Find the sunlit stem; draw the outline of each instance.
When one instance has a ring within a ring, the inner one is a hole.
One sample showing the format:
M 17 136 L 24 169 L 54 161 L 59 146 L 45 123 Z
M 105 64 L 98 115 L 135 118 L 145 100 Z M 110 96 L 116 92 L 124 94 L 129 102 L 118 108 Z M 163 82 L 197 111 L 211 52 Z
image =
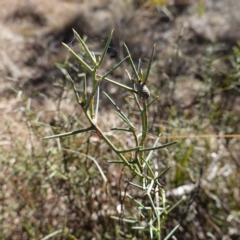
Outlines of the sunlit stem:
M 113 33 L 114 30 L 112 30 L 109 36 L 104 49 L 103 52 L 103 53 L 98 63 L 97 62 L 97 67 L 101 66 L 102 63 L 105 57 L 111 41 Z
M 93 69 L 84 61 L 67 45 L 64 43 L 62 43 L 68 50 L 75 58 L 78 62 L 81 62 L 79 63 L 83 66 L 91 73 L 93 72 Z
M 74 34 L 78 41 L 80 42 L 87 54 L 90 58 L 92 62 L 93 65 L 96 65 L 96 60 L 94 56 L 85 43 L 76 31 L 73 29 Z
M 155 49 L 156 44 L 154 44 L 151 55 L 148 65 L 147 71 L 144 79 L 143 81 L 146 85 L 146 83 L 148 79 L 151 67 L 151 66 L 153 60 Z
M 129 59 L 130 61 L 131 66 L 134 72 L 136 79 L 139 80 L 138 72 L 137 71 L 134 64 L 132 59 L 131 56 L 131 55 L 125 43 L 124 46 L 124 47 L 127 53 L 130 57 Z
M 147 102 L 145 101 L 143 101 L 143 110 L 141 111 L 142 123 L 142 138 L 140 143 L 140 147 L 141 145 L 143 149 L 144 148 L 144 144 L 148 130 L 148 122 L 147 107 Z

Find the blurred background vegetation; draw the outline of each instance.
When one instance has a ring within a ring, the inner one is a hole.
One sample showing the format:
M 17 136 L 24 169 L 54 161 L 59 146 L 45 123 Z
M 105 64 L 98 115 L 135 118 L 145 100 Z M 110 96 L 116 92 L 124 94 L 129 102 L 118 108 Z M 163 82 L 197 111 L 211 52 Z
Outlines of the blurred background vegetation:
M 240 15 L 240 5 L 237 1 L 211 0 L 139 1 L 135 0 L 129 1 L 79 1 L 41 0 L 33 1 L 0 0 L 0 24 L 1 28 L 0 45 L 1 60 L 0 65 L 0 153 L 0 221 L 0 239 L 125 239 L 120 235 L 121 231 L 127 233 L 130 239 L 150 239 L 131 230 L 131 225 L 112 220 L 110 216 L 120 214 L 119 207 L 123 202 L 123 194 L 127 186 L 125 180 L 129 180 L 129 173 L 118 165 L 108 163 L 107 160 L 115 160 L 116 157 L 96 135 L 87 133 L 55 140 L 41 141 L 42 137 L 86 127 L 86 122 L 67 81 L 59 69 L 60 64 L 65 64 L 76 81 L 84 70 L 68 54 L 60 44 L 64 42 L 83 54 L 72 34 L 72 27 L 84 38 L 93 52 L 101 52 L 111 29 L 115 29 L 103 71 L 108 70 L 124 57 L 123 43 L 126 43 L 136 63 L 141 57 L 143 68 L 146 67 L 153 44 L 156 43 L 156 52 L 148 85 L 152 97 L 159 96 L 158 102 L 150 107 L 149 120 L 149 143 L 153 142 L 160 132 L 162 144 L 176 140 L 178 143 L 167 150 L 154 152 L 154 159 L 161 170 L 171 165 L 170 170 L 161 181 L 167 194 L 169 202 L 174 203 L 183 197 L 185 201 L 166 219 L 164 230 L 166 234 L 179 222 L 180 226 L 173 239 L 240 239 L 240 149 L 239 145 L 240 123 Z M 100 106 L 101 115 L 99 123 L 116 145 L 132 145 L 128 135 L 117 135 L 109 129 L 120 124 L 106 98 L 102 98 Z M 113 96 L 137 125 L 139 117 L 127 94 L 104 82 L 100 88 Z M 128 83 L 125 70 L 130 68 L 125 64 L 122 69 L 118 69 L 111 77 L 120 82 Z M 124 199 L 124 216 L 133 216 L 137 210 L 130 201 Z M 109 182 L 106 187 L 96 166 L 89 156 L 97 160 L 107 177 Z M 138 193 L 128 188 L 132 195 L 138 198 Z

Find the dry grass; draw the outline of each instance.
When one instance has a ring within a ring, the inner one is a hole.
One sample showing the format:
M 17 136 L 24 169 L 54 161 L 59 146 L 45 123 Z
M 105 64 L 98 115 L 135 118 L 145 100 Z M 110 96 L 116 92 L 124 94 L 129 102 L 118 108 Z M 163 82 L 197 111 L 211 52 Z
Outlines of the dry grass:
M 80 110 L 76 108 L 74 97 L 67 87 L 63 86 L 65 90 L 58 100 L 47 99 L 47 108 L 42 108 L 33 101 L 23 96 L 8 101 L 8 105 L 2 105 L 1 112 L 3 117 L 0 147 L 2 152 L 1 159 L 1 214 L 2 218 L 1 233 L 2 239 L 39 239 L 62 228 L 64 232 L 53 239 L 71 238 L 69 239 L 113 238 L 118 239 L 118 234 L 120 227 L 117 222 L 110 221 L 110 215 L 118 215 L 117 208 L 121 201 L 119 192 L 124 191 L 124 180 L 129 178 L 126 171 L 122 177 L 123 170 L 115 165 L 109 165 L 105 160 L 112 160 L 116 158 L 95 134 L 82 134 L 58 140 L 44 141 L 40 139 L 48 134 L 65 132 L 86 126 Z M 239 118 L 235 111 L 221 108 L 221 103 L 212 103 L 211 110 L 215 106 L 219 113 L 212 111 L 210 116 L 205 106 L 209 106 L 209 99 L 205 97 L 203 87 L 201 92 L 194 93 L 203 96 L 197 105 L 192 104 L 187 110 L 176 109 L 174 105 L 162 106 L 160 102 L 157 109 L 153 108 L 150 116 L 153 132 L 160 130 L 164 138 L 166 135 L 189 136 L 184 139 L 179 139 L 177 145 L 165 152 L 160 151 L 155 154 L 153 159 L 159 163 L 159 167 L 163 169 L 167 166 L 173 167 L 162 181 L 169 198 L 172 202 L 176 202 L 180 197 L 185 196 L 186 200 L 168 218 L 166 224 L 166 232 L 178 222 L 182 224 L 175 236 L 179 239 L 206 239 L 210 236 L 220 237 L 225 236 L 226 239 L 236 239 L 239 234 L 239 159 L 239 141 L 237 137 L 230 138 L 216 137 L 219 128 L 213 124 L 217 121 L 219 126 L 230 123 L 224 127 L 237 134 L 239 128 L 238 123 Z M 104 106 L 99 121 L 105 132 L 116 125 L 116 117 L 108 106 Z M 126 135 L 116 135 L 111 132 L 112 140 L 118 145 L 131 144 L 131 139 Z M 86 155 L 94 157 L 99 163 L 108 178 L 109 183 L 106 187 L 94 163 Z M 131 216 L 134 212 L 133 205 L 125 201 L 125 214 Z M 160 105 L 164 112 L 165 120 L 155 113 L 161 110 Z M 155 139 L 155 135 L 148 135 L 149 143 Z M 211 134 L 207 139 L 200 136 L 204 134 Z M 129 101 L 125 105 L 128 110 L 131 105 Z M 131 232 L 129 226 L 125 226 L 125 231 Z M 207 89 L 207 82 L 201 84 Z M 137 118 L 136 114 L 132 113 L 132 117 Z M 136 197 L 138 192 L 132 192 Z M 119 178 L 122 182 L 119 186 Z M 163 137 L 162 143 L 166 142 Z M 212 117 L 216 114 L 218 118 Z
M 86 122 L 81 111 L 75 102 L 74 95 L 62 79 L 55 79 L 54 83 L 60 85 L 53 98 L 40 92 L 31 98 L 22 93 L 21 85 L 17 86 L 11 99 L 1 96 L 0 111 L 1 116 L 0 127 L 0 182 L 1 186 L 0 195 L 1 204 L 0 209 L 0 239 L 41 239 L 54 232 L 52 239 L 121 239 L 119 232 L 123 230 L 127 233 L 135 235 L 137 239 L 149 239 L 149 235 L 145 236 L 131 230 L 131 225 L 113 221 L 110 216 L 119 214 L 119 208 L 126 185 L 125 180 L 130 178 L 129 172 L 115 164 L 109 164 L 106 160 L 115 160 L 116 157 L 96 134 L 81 134 L 57 140 L 41 141 L 42 137 L 86 127 Z M 161 180 L 170 203 L 175 203 L 184 196 L 185 201 L 173 211 L 166 221 L 164 230 L 166 234 L 179 222 L 181 226 L 174 236 L 178 239 L 239 239 L 240 231 L 239 186 L 240 182 L 239 169 L 240 164 L 239 137 L 239 64 L 236 59 L 238 53 L 226 52 L 222 44 L 216 44 L 211 52 L 205 50 L 211 43 L 203 44 L 196 50 L 188 42 L 200 40 L 187 35 L 181 44 L 182 56 L 176 56 L 174 50 L 167 47 L 165 51 L 169 58 L 156 58 L 151 73 L 150 88 L 152 96 L 161 95 L 156 105 L 151 107 L 149 115 L 150 132 L 147 143 L 151 145 L 157 134 L 162 133 L 161 143 L 169 142 L 171 136 L 177 136 L 178 144 L 164 151 L 157 151 L 153 157 L 153 161 L 161 170 L 171 165 L 171 170 Z M 100 110 L 99 124 L 117 146 L 127 145 L 131 147 L 132 140 L 128 135 L 111 132 L 110 128 L 120 124 L 106 100 L 102 99 L 103 105 Z M 118 93 L 116 101 L 123 104 L 124 111 L 137 123 L 139 118 L 129 97 L 106 84 L 102 86 L 113 95 Z M 125 199 L 125 216 L 133 216 L 138 211 L 131 202 Z M 104 185 L 102 177 L 93 161 L 88 156 L 97 160 L 108 179 L 108 185 Z M 23 74 L 20 67 L 14 68 L 15 62 L 10 70 L 14 79 Z M 6 80 L 1 79 L 1 92 L 10 87 Z M 142 198 L 136 190 L 129 188 L 128 191 L 137 198 Z M 124 68 L 115 77 L 125 81 Z M 112 63 L 110 57 L 105 66 L 108 70 Z M 9 54 L 17 49 L 11 46 Z M 22 37 L 14 39 L 22 43 Z M 170 46 L 180 47 L 176 42 Z M 14 45 L 8 42 L 4 39 L 5 44 Z M 27 77 L 32 72 L 26 71 Z M 4 69 L 4 65 L 0 65 L 0 69 Z M 10 58 L 4 58 L 3 63 Z

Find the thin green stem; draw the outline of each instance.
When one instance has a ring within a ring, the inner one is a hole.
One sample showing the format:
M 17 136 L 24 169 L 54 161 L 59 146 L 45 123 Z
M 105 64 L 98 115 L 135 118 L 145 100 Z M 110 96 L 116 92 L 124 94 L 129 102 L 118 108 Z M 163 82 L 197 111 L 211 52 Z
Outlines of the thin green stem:
M 84 77 L 83 75 L 84 78 L 83 85 L 83 89 L 82 104 L 84 105 L 87 99 L 87 90 L 86 79 L 86 75 L 84 72 Z
M 95 68 L 92 74 L 93 84 L 92 92 L 88 101 L 88 104 L 90 104 L 90 110 L 92 119 L 94 118 L 95 110 L 95 98 L 100 84 L 100 80 L 99 82 L 96 76 L 96 70 Z
M 167 235 L 168 236 L 163 239 L 166 240 L 170 239 L 170 237 L 175 233 L 173 232 L 177 232 L 176 231 L 179 227 L 180 226 L 178 223 L 178 225 L 174 227 L 174 229 Z
M 130 120 L 129 119 L 121 110 L 113 100 L 108 94 L 104 92 L 105 95 L 113 105 L 117 111 L 117 113 L 121 119 L 129 125 L 131 129 L 134 129 L 134 127 Z
M 80 65 L 81 63 L 91 74 L 93 71 L 93 69 L 84 61 L 67 45 L 64 43 L 62 43 L 68 50 L 75 58 L 79 63 L 80 61 Z
M 165 148 L 172 145 L 178 143 L 176 142 L 170 142 L 172 143 L 168 143 L 160 146 L 147 148 L 142 148 L 138 150 L 141 152 L 153 150 L 164 148 Z
M 153 153 L 153 149 L 152 151 L 151 149 L 146 159 L 145 160 L 146 163 L 143 164 L 143 169 L 144 169 L 146 164 L 150 159 Z M 160 135 L 155 141 L 153 147 L 156 147 L 160 138 Z
M 73 29 L 74 34 L 77 39 L 81 44 L 88 55 L 89 56 L 91 60 L 93 65 L 96 65 L 96 60 L 94 56 L 85 43 L 76 31 Z
M 128 162 L 128 161 L 119 151 L 111 142 L 101 130 L 95 123 L 89 115 L 88 112 L 85 112 L 85 114 L 89 121 L 92 125 L 92 126 L 96 132 L 107 144 L 119 157 L 135 174 L 142 178 L 143 178 L 143 175 L 136 169 L 135 164 L 132 164 Z
M 67 45 L 63 44 L 74 58 L 91 74 L 92 80 L 92 85 L 91 93 L 87 94 L 86 74 L 84 74 L 83 91 L 83 95 L 80 101 L 78 92 L 71 77 L 63 66 L 59 66 L 61 70 L 65 75 L 69 81 L 74 92 L 77 102 L 82 108 L 87 119 L 90 124 L 88 128 L 55 135 L 43 138 L 48 139 L 68 136 L 89 131 L 95 131 L 98 135 L 108 146 L 118 156 L 119 160 L 111 160 L 114 162 L 126 165 L 132 174 L 142 179 L 142 186 L 128 182 L 133 186 L 142 189 L 143 192 L 147 191 L 146 194 L 150 202 L 151 206 L 145 206 L 141 203 L 129 195 L 126 195 L 135 202 L 141 211 L 141 215 L 147 218 L 148 213 L 147 227 L 149 228 L 149 234 L 150 238 L 154 238 L 154 232 L 156 233 L 157 239 L 161 240 L 161 225 L 164 220 L 162 214 L 167 214 L 181 202 L 176 204 L 167 211 L 166 206 L 166 197 L 165 192 L 158 180 L 159 177 L 165 174 L 170 168 L 166 169 L 159 174 L 158 169 L 154 170 L 150 161 L 153 151 L 159 149 L 169 147 L 177 142 L 168 143 L 157 147 L 159 138 L 155 142 L 152 147 L 145 147 L 148 128 L 148 107 L 155 102 L 158 96 L 148 103 L 140 97 L 141 89 L 135 87 L 136 84 L 146 84 L 149 77 L 156 44 L 153 47 L 147 69 L 145 75 L 141 67 L 141 61 L 140 59 L 136 68 L 135 64 L 127 47 L 124 43 L 124 46 L 127 56 L 118 63 L 112 68 L 102 75 L 96 73 L 101 66 L 107 53 L 113 34 L 113 30 L 111 31 L 101 56 L 97 61 L 94 52 L 91 52 L 84 41 L 74 29 L 73 31 L 75 36 L 82 46 L 90 60 L 90 65 L 86 62 Z M 104 80 L 133 94 L 134 100 L 141 114 L 141 137 L 138 137 L 136 130 L 128 115 L 126 115 L 107 93 L 104 93 L 116 109 L 116 113 L 124 121 L 125 127 L 127 123 L 127 128 L 113 128 L 110 130 L 124 131 L 131 132 L 135 141 L 135 146 L 127 149 L 120 150 L 115 145 L 99 127 L 97 124 L 97 120 L 99 104 L 100 84 Z M 130 63 L 134 75 L 133 79 L 127 71 L 131 86 L 133 87 L 129 87 L 121 83 L 115 81 L 108 78 L 112 73 L 126 61 Z M 136 220 L 123 219 L 127 222 L 136 223 Z M 170 237 L 177 228 L 176 226 L 166 239 Z M 146 229 L 146 227 L 139 226 L 134 229 Z M 147 210 L 147 214 L 142 213 Z M 149 153 L 144 152 L 149 151 Z
M 140 146 L 136 147 L 128 149 L 122 150 L 118 150 L 119 153 L 124 153 L 134 151 L 139 150 Z
M 75 86 L 74 83 L 73 79 L 71 77 L 68 72 L 66 72 L 66 76 L 70 83 L 74 91 L 75 96 L 77 101 L 80 106 L 81 104 L 81 102 L 78 94 Z
M 160 97 L 158 96 L 154 97 L 148 104 L 147 107 L 148 107 L 153 103 Z
M 154 178 L 156 179 L 160 178 L 162 176 L 168 171 L 170 170 L 171 166 L 167 168 L 162 172 L 160 172 L 162 173 L 158 175 Z
M 125 85 L 119 83 L 110 79 L 105 77 L 104 80 L 105 80 L 113 84 L 126 90 L 132 93 L 136 93 L 138 92 L 134 89 Z M 100 75 L 99 76 L 102 78 Z
M 148 118 L 147 109 L 147 105 L 146 101 L 143 101 L 143 109 L 141 113 L 142 119 L 142 138 L 140 144 L 142 147 L 143 149 L 144 145 L 144 144 L 148 130 Z
M 80 133 L 86 132 L 89 131 L 93 131 L 94 129 L 93 127 L 89 127 L 89 128 L 77 130 L 65 133 L 55 135 L 49 136 L 42 138 L 44 140 L 56 138 L 68 136 L 73 135 Z
M 110 44 L 112 38 L 113 32 L 115 30 L 112 30 L 109 36 L 104 49 L 103 52 L 103 53 L 98 63 L 97 62 L 97 67 L 101 66 L 102 63 L 104 59 Z
M 151 55 L 148 65 L 147 71 L 144 79 L 143 82 L 146 84 L 147 81 L 149 76 L 150 71 L 153 58 L 155 50 L 155 48 L 156 44 L 154 44 Z
M 155 175 L 151 167 L 148 162 L 144 161 L 144 165 L 145 163 L 147 167 L 151 174 L 153 179 L 155 178 Z M 144 158 L 143 157 L 143 159 L 144 159 Z
M 139 80 L 140 79 L 137 71 L 134 64 L 132 59 L 131 56 L 131 55 L 125 43 L 124 46 L 124 47 L 127 53 L 130 57 L 129 59 L 130 61 L 131 66 L 134 72 L 136 79 Z
M 94 104 L 93 97 L 94 99 L 97 90 L 102 80 L 103 79 L 96 80 L 96 83 L 95 83 L 93 88 L 91 94 L 87 100 L 85 105 L 84 106 L 84 110 L 86 111 L 89 107 L 90 106 Z M 94 112 L 94 106 L 93 109 L 91 111 L 91 115 L 93 118 Z
M 109 75 L 116 69 L 124 62 L 128 59 L 129 59 L 130 56 L 128 56 L 126 57 L 117 64 L 106 73 L 101 77 L 104 79 Z
M 132 132 L 130 128 L 111 128 L 111 130 L 121 131 Z
M 98 86 L 96 94 L 96 99 L 95 114 L 94 113 L 95 117 L 94 119 L 97 124 L 98 115 L 99 105 L 99 99 L 100 91 L 100 87 Z

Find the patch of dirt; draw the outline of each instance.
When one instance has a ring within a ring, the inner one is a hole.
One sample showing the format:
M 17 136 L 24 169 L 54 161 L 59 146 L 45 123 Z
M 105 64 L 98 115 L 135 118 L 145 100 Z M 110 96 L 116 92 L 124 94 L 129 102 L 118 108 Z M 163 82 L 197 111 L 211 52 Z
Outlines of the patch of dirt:
M 158 89 L 162 88 L 161 102 L 153 114 L 153 119 L 164 121 L 169 118 L 167 111 L 176 111 L 180 109 L 186 112 L 186 119 L 191 119 L 199 113 L 193 105 L 204 97 L 197 93 L 201 91 L 206 93 L 203 73 L 208 71 L 206 64 L 202 64 L 202 60 L 208 62 L 209 53 L 214 54 L 220 58 L 232 53 L 232 48 L 240 38 L 240 1 L 230 0 L 206 0 L 200 10 L 197 0 L 181 0 L 169 1 L 169 5 L 165 8 L 150 6 L 142 1 L 134 1 L 141 4 L 136 8 L 132 1 L 104 0 L 79 1 L 55 0 L 0 0 L 0 26 L 1 30 L 0 39 L 0 113 L 2 117 L 0 121 L 0 128 L 5 130 L 7 121 L 9 130 L 1 136 L 0 145 L 11 151 L 13 134 L 10 138 L 10 131 L 28 143 L 28 123 L 24 117 L 30 105 L 39 113 L 37 117 L 42 122 L 54 125 L 54 121 L 58 123 L 56 109 L 60 108 L 67 116 L 73 116 L 76 112 L 76 104 L 72 104 L 69 97 L 64 96 L 61 104 L 57 105 L 51 99 L 61 91 L 52 83 L 64 83 L 63 75 L 54 63 L 63 63 L 68 53 L 61 43 L 64 42 L 73 47 L 76 42 L 73 38 L 72 27 L 82 36 L 86 36 L 88 44 L 93 51 L 102 51 L 105 42 L 111 30 L 114 29 L 114 35 L 109 49 L 104 68 L 109 69 L 111 65 L 124 57 L 123 43 L 126 43 L 135 61 L 141 58 L 145 67 L 147 63 L 152 47 L 156 43 L 155 58 L 153 62 L 151 83 L 149 88 L 156 93 Z M 212 117 L 211 121 L 221 130 L 225 131 L 226 124 L 231 120 L 233 134 L 239 127 L 239 97 L 230 93 L 224 97 L 219 92 L 211 100 L 230 111 L 236 110 L 236 118 L 221 120 L 222 126 L 215 119 L 221 119 L 220 108 L 217 115 Z M 221 85 L 227 65 L 224 60 L 212 63 L 212 71 L 219 81 L 215 84 Z M 228 149 L 233 149 L 231 158 L 238 164 L 238 149 L 230 145 Z M 99 117 L 103 124 L 116 124 L 115 120 L 108 119 L 104 116 Z M 114 76 L 119 79 L 125 79 L 127 74 L 119 69 Z M 212 113 L 211 105 L 197 107 L 209 112 L 209 117 Z M 34 99 L 30 102 L 23 102 L 21 96 L 30 96 Z M 69 119 L 64 115 L 62 125 L 56 127 L 62 128 Z M 113 87 L 110 94 L 118 93 Z M 119 175 L 119 172 L 113 172 L 114 177 Z M 206 154 L 201 148 L 199 154 Z M 166 112 L 164 107 L 168 104 L 168 108 Z M 38 92 L 38 99 L 34 96 Z M 176 104 L 175 109 L 170 106 Z M 122 95 L 118 98 L 122 101 Z M 157 129 L 161 128 L 157 123 Z M 29 142 L 29 148 L 33 147 Z M 23 105 L 25 110 L 21 111 Z M 207 217 L 203 219 L 204 223 Z M 43 97 L 39 97 L 42 93 Z M 188 239 L 192 239 L 190 235 Z
M 118 50 L 117 55 L 121 55 L 122 45 L 125 41 L 131 51 L 134 59 L 143 58 L 148 54 L 154 43 L 157 43 L 155 58 L 160 61 L 170 57 L 178 41 L 183 42 L 187 55 L 192 51 L 196 56 L 204 45 L 221 42 L 227 44 L 229 48 L 240 39 L 239 23 L 240 19 L 238 12 L 240 4 L 234 1 L 206 1 L 205 6 L 205 12 L 199 17 L 197 10 L 197 2 L 193 1 L 186 5 L 180 1 L 176 1 L 174 5 L 169 5 L 169 10 L 173 13 L 171 17 L 166 12 L 145 6 L 135 10 L 132 4 L 123 3 L 118 1 L 91 1 L 91 3 L 74 1 L 42 0 L 17 1 L 13 0 L 6 1 L 0 0 L 0 24 L 1 28 L 0 45 L 1 63 L 0 61 L 1 81 L 1 96 L 9 87 L 9 79 L 23 83 L 28 82 L 27 86 L 33 86 L 43 91 L 47 89 L 53 77 L 60 77 L 61 75 L 55 66 L 55 62 L 63 62 L 67 51 L 62 47 L 61 42 L 71 43 L 73 36 L 71 28 L 74 28 L 79 34 L 88 36 L 89 40 L 94 47 L 101 49 L 103 43 L 98 39 L 106 39 L 111 29 L 115 29 L 112 46 Z M 181 71 L 186 72 L 186 68 Z M 177 69 L 175 74 L 179 74 Z

